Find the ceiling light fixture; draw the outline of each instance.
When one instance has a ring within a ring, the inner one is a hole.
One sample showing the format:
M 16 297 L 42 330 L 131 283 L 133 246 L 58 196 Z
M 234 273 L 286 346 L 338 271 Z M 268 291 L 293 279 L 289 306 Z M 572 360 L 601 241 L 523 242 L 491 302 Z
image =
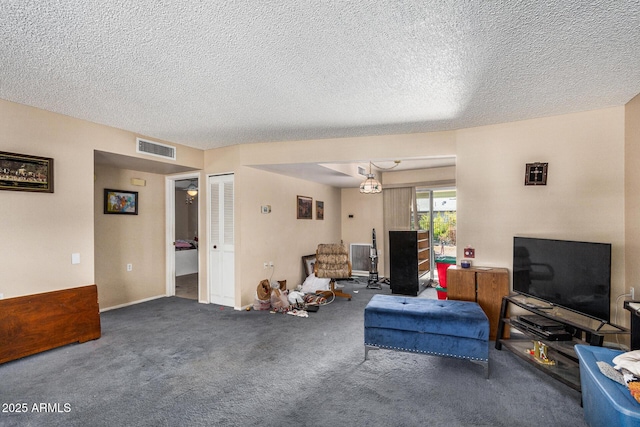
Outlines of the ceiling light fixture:
M 396 159 L 394 166 L 387 168 L 381 167 L 377 165 L 373 164 L 373 162 L 369 161 L 369 172 L 366 179 L 360 184 L 360 192 L 366 194 L 374 194 L 382 192 L 382 185 L 379 181 L 375 179 L 375 176 L 372 172 L 372 166 L 382 170 L 389 170 L 393 169 L 399 165 L 401 161 Z
M 196 195 L 198 194 L 198 190 L 196 186 L 192 181 L 187 188 L 185 190 L 187 194 L 185 202 L 187 204 L 192 204 Z
M 186 190 L 188 195 L 194 197 L 198 194 L 198 190 L 194 183 L 192 182 L 187 188 Z

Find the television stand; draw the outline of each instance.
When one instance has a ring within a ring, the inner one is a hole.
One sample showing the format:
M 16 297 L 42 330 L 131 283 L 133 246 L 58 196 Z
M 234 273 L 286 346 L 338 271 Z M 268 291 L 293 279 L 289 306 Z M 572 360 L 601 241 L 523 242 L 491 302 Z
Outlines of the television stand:
M 629 329 L 609 323 L 527 296 L 516 293 L 503 297 L 495 347 L 498 351 L 504 347 L 536 368 L 576 390 L 581 391 L 578 358 L 572 346 L 578 344 L 587 344 L 595 346 L 603 346 L 605 337 L 613 337 L 620 334 L 629 334 Z M 548 358 L 553 364 L 542 363 L 528 352 L 534 347 L 535 340 L 545 344 L 548 350 Z M 519 306 L 518 315 L 508 315 L 510 306 Z

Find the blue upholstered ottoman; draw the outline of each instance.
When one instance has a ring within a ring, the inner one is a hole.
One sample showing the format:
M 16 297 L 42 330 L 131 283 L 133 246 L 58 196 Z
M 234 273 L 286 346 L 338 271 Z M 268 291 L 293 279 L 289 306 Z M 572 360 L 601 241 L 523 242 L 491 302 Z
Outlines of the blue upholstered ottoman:
M 376 294 L 369 302 L 364 311 L 364 328 L 365 360 L 367 360 L 369 350 L 383 348 L 401 351 L 415 352 L 466 359 L 485 366 L 485 377 L 489 377 L 489 322 L 486 315 L 477 303 L 451 300 L 436 300 L 412 297 Z

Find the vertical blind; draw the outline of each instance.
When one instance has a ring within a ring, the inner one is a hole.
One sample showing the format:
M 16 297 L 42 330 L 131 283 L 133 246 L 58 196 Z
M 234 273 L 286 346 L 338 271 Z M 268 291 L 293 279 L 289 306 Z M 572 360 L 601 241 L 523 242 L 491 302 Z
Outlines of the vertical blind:
M 383 189 L 383 207 L 384 229 L 384 270 L 387 277 L 390 271 L 389 256 L 389 245 L 388 241 L 389 231 L 407 231 L 411 230 L 412 207 L 414 198 L 415 187 L 404 187 L 402 188 L 395 188 Z

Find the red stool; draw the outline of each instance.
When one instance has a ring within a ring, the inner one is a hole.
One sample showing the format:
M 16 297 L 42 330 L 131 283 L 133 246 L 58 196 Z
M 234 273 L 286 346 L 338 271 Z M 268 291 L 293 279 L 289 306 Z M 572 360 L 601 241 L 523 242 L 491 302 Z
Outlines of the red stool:
M 447 273 L 447 269 L 453 265 L 455 265 L 447 262 L 437 262 L 436 260 L 436 265 L 438 273 L 439 286 L 436 287 L 437 295 L 439 300 L 447 300 L 447 285 L 446 281 Z

